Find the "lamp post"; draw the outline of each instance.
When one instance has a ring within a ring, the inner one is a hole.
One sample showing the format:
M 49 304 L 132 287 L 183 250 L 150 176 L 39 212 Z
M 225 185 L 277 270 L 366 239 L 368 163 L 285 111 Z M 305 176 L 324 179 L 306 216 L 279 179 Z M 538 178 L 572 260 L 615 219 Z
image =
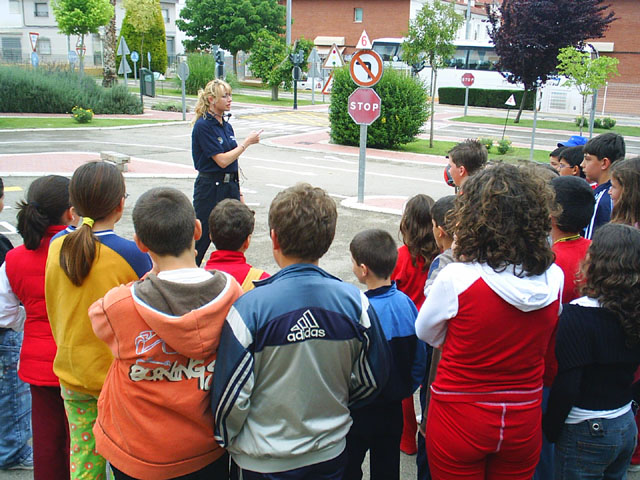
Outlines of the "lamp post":
M 597 100 L 598 91 L 596 89 L 592 95 L 592 106 L 590 114 L 589 127 L 589 138 L 592 138 L 593 134 L 593 130 Z M 599 54 L 596 48 L 591 44 L 587 44 L 591 50 L 591 56 L 593 60 L 599 58 Z

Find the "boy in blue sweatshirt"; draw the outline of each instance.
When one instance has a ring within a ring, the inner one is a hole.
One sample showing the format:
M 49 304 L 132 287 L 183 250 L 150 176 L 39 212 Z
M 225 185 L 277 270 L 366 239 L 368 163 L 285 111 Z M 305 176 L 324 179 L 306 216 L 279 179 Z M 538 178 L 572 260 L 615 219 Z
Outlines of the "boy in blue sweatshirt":
M 350 245 L 354 274 L 369 290 L 365 293 L 377 314 L 391 351 L 391 356 L 389 381 L 378 397 L 371 404 L 351 409 L 353 424 L 347 436 L 348 463 L 345 480 L 362 479 L 361 466 L 367 450 L 370 450 L 370 479 L 375 480 L 393 480 L 399 478 L 400 446 L 403 425 L 402 400 L 412 395 L 422 380 L 426 368 L 427 352 L 425 343 L 417 339 L 415 331 L 416 307 L 409 297 L 397 289 L 395 283 L 390 278 L 397 260 L 397 248 L 391 235 L 384 230 L 370 229 L 359 233 L 354 237 Z

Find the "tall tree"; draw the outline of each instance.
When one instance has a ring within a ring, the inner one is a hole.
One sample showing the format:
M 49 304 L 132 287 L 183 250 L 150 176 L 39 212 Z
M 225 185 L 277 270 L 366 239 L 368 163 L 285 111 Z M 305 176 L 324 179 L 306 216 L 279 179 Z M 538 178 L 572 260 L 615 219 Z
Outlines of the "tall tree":
M 115 13 L 105 28 L 105 34 L 103 46 L 103 79 L 102 83 L 103 87 L 110 87 L 114 85 L 117 79 L 116 60 L 115 56 L 117 47 L 116 42 L 117 38 L 116 33 L 116 18 Z M 110 2 L 115 11 L 116 0 L 110 0 Z
M 582 97 L 580 131 L 580 135 L 582 135 L 585 105 L 588 96 L 593 94 L 600 88 L 605 85 L 610 77 L 618 74 L 617 66 L 619 62 L 618 58 L 600 56 L 602 57 L 593 58 L 589 52 L 581 51 L 572 47 L 567 47 L 561 49 L 557 59 L 559 62 L 557 69 L 559 73 L 566 76 L 568 80 L 567 84 L 575 86 Z
M 114 9 L 109 0 L 53 0 L 52 7 L 60 31 L 64 34 L 69 35 L 76 35 L 80 37 L 80 47 L 84 52 L 85 48 L 84 38 L 88 33 L 98 33 L 99 27 L 106 25 L 114 15 Z M 80 55 L 80 71 L 84 72 L 84 55 Z
M 460 14 L 456 13 L 453 4 L 443 2 L 439 0 L 434 0 L 432 4 L 426 3 L 410 23 L 407 39 L 403 44 L 403 58 L 410 65 L 419 64 L 424 58 L 431 67 L 431 93 L 430 148 L 433 148 L 434 122 L 433 123 L 438 69 L 444 66 L 449 58 L 454 55 L 455 49 L 453 41 L 464 19 Z
M 286 89 L 292 84 L 292 74 L 293 64 L 290 59 L 289 55 L 294 52 L 303 51 L 305 60 L 301 66 L 304 71 L 307 65 L 306 60 L 310 52 L 313 47 L 313 43 L 303 38 L 290 47 L 286 46 L 284 37 L 266 30 L 261 30 L 255 37 L 251 51 L 249 62 L 251 70 L 254 76 L 261 79 L 263 83 L 269 86 L 272 92 L 272 100 L 277 100 L 279 86 L 284 83 Z
M 151 64 L 149 68 L 154 71 L 165 73 L 168 62 L 165 26 L 159 0 L 135 0 L 126 3 L 130 6 L 126 11 L 121 30 L 121 36 L 124 36 L 130 49 L 139 50 L 140 58 L 140 69 L 147 63 L 147 53 L 151 53 Z
M 186 48 L 193 51 L 199 49 L 209 50 L 212 45 L 218 45 L 222 48 L 231 52 L 234 58 L 233 65 L 234 71 L 237 75 L 237 52 L 242 51 L 250 51 L 255 37 L 259 31 L 264 29 L 274 33 L 280 34 L 284 33 L 286 8 L 278 4 L 278 0 L 187 0 L 180 14 L 181 19 L 176 20 L 176 26 L 192 38 L 184 42 Z
M 499 59 L 496 67 L 510 83 L 523 83 L 525 91 L 515 123 L 519 121 L 526 97 L 528 92 L 535 92 L 536 88 L 546 83 L 548 76 L 555 71 L 559 49 L 569 46 L 581 46 L 586 39 L 601 38 L 615 17 L 609 6 L 604 4 L 605 0 L 504 0 L 498 10 L 487 5 L 487 12 L 489 16 L 489 35 L 494 43 Z

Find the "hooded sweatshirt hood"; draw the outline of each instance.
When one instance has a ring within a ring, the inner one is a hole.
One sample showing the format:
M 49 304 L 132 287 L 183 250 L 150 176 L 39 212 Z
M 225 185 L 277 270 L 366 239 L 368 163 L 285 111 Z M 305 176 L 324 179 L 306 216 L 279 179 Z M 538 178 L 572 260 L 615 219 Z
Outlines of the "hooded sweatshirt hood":
M 132 285 L 131 292 L 137 312 L 155 333 L 152 338 L 138 338 L 136 348 L 141 349 L 149 348 L 159 337 L 175 351 L 189 358 L 205 358 L 217 350 L 218 342 L 203 344 L 203 338 L 211 339 L 210 331 L 217 328 L 211 318 L 220 316 L 224 318 L 229 307 L 227 296 L 229 290 L 234 284 L 228 274 L 217 271 L 210 279 L 202 282 L 197 289 L 190 285 L 163 280 L 154 274 L 150 274 L 143 280 Z
M 554 264 L 541 275 L 519 277 L 515 274 L 519 272 L 518 267 L 508 267 L 505 271 L 497 272 L 486 264 L 473 264 L 473 268 L 477 269 L 478 273 L 495 293 L 508 303 L 523 312 L 528 312 L 540 309 L 549 305 L 561 297 L 564 279 L 564 275 L 561 269 Z

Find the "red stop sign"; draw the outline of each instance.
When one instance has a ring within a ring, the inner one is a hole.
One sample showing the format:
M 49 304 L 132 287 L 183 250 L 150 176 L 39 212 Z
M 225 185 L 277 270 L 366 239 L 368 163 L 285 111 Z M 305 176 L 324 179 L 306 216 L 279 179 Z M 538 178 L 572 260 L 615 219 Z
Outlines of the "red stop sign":
M 462 84 L 466 87 L 469 87 L 473 85 L 475 79 L 472 73 L 464 73 L 461 79 Z
M 349 96 L 348 103 L 348 112 L 349 114 L 356 124 L 365 125 L 370 125 L 380 116 L 381 100 L 377 93 L 373 89 L 367 88 L 358 88 Z

